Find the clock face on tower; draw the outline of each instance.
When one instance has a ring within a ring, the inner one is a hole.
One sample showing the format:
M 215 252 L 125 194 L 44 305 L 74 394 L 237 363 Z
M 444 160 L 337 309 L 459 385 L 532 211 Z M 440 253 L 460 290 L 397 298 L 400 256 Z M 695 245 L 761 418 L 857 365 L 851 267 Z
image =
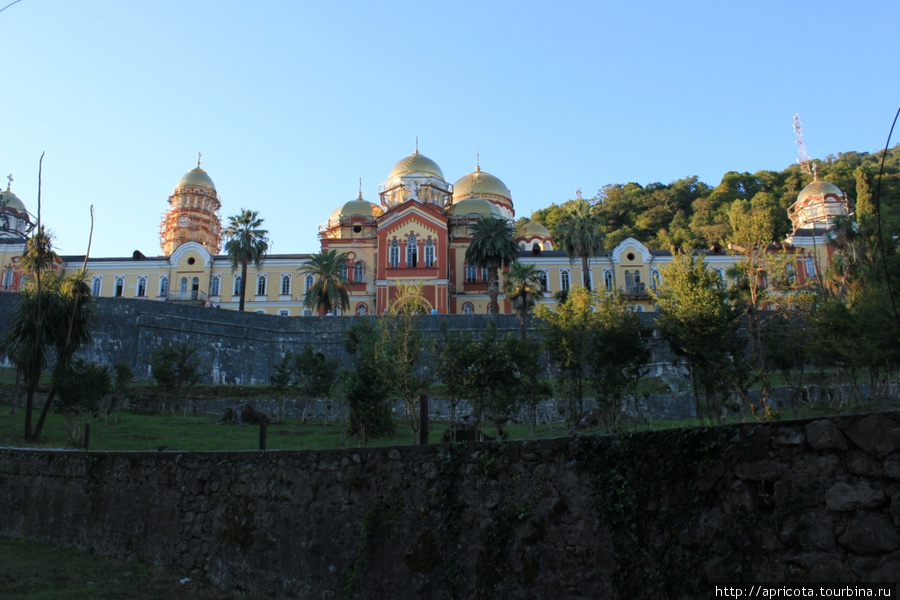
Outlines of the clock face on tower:
M 178 221 L 179 225 L 183 227 L 187 227 L 190 223 L 190 221 L 189 217 L 185 216 L 181 216 Z

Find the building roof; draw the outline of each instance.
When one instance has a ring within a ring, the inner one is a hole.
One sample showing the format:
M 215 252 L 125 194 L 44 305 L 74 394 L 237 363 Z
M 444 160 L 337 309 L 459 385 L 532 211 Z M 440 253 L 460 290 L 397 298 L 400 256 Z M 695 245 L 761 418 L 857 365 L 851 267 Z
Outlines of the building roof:
M 198 166 L 187 173 L 180 179 L 176 185 L 176 189 L 185 186 L 202 186 L 207 187 L 215 191 L 215 185 L 207 173 Z
M 458 202 L 472 196 L 478 197 L 482 194 L 487 194 L 501 196 L 507 200 L 511 200 L 511 195 L 510 191 L 507 187 L 499 178 L 481 170 L 479 165 L 475 171 L 466 175 L 461 178 L 454 184 L 453 193 L 453 202 Z
M 389 181 L 396 177 L 401 177 L 408 174 L 417 173 L 427 176 L 432 176 L 444 180 L 444 176 L 439 166 L 432 160 L 421 154 L 416 149 L 416 152 L 402 159 L 394 166 L 389 175 L 388 180 Z

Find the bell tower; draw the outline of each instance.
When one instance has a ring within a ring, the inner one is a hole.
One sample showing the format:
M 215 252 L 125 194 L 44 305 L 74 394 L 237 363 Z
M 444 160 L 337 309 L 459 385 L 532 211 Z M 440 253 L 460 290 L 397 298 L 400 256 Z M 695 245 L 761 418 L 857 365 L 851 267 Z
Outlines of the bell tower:
M 168 200 L 168 207 L 160 227 L 160 246 L 164 255 L 170 255 L 179 246 L 190 241 L 201 243 L 213 256 L 221 251 L 221 222 L 219 212 L 221 206 L 215 186 L 206 172 L 200 168 L 200 153 L 198 153 L 197 167 L 185 174 L 176 185 Z

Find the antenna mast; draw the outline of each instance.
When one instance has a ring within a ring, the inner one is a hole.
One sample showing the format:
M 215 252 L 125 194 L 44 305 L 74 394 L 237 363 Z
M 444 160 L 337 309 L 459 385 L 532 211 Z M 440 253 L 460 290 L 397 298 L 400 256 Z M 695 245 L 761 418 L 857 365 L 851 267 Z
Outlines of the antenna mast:
M 798 113 L 793 116 L 793 128 L 797 138 L 796 142 L 799 152 L 798 163 L 801 167 L 801 171 L 806 174 L 812 175 L 813 173 L 804 143 L 802 127 Z

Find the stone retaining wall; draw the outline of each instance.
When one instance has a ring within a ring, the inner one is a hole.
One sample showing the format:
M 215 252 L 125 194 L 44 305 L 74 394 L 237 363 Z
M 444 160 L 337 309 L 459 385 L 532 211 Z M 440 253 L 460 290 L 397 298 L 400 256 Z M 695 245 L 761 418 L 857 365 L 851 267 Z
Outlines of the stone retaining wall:
M 244 590 L 273 598 L 333 599 L 494 598 L 708 598 L 713 582 L 899 581 L 900 569 L 900 411 L 826 419 L 663 431 L 628 435 L 513 442 L 312 452 L 121 453 L 0 449 L 0 535 L 45 540 L 86 549 L 105 556 L 142 557 L 204 575 L 224 588 Z

